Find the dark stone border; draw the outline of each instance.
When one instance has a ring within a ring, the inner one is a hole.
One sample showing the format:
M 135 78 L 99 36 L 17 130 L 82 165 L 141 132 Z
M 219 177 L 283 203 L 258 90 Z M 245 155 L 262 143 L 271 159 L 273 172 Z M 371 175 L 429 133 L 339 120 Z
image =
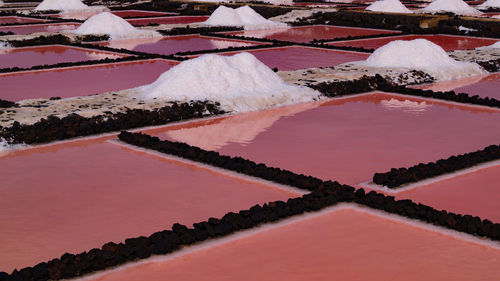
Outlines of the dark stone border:
M 329 39 L 314 39 L 309 43 L 314 44 L 331 43 L 339 41 L 349 41 L 365 39 L 372 39 L 390 37 L 398 36 L 411 35 L 413 35 L 405 32 L 400 32 L 396 33 L 385 33 L 381 34 L 365 35 L 353 36 L 349 35 L 346 37 L 337 37 Z
M 373 182 L 379 185 L 383 185 L 392 188 L 400 187 L 405 184 L 415 182 L 449 173 L 455 172 L 463 169 L 470 168 L 479 164 L 500 159 L 500 145 L 492 145 L 477 151 L 450 157 L 446 159 L 442 159 L 435 162 L 431 162 L 424 164 L 421 163 L 417 165 L 407 168 L 392 168 L 389 172 L 381 173 L 375 173 L 373 177 Z
M 14 102 L 13 102 L 6 100 L 0 99 L 0 108 L 4 108 L 17 107 L 17 104 Z
M 42 35 L 37 37 L 21 40 L 7 40 L 6 42 L 10 44 L 11 46 L 16 47 L 25 47 L 36 46 L 49 45 L 62 44 L 64 45 L 71 44 L 74 42 L 70 38 L 65 36 L 61 34 L 54 35 L 46 36 Z M 96 36 L 98 35 L 81 35 L 76 37 L 78 41 L 85 42 L 90 42 L 107 41 L 110 37 L 106 35 Z
M 1 36 L 16 35 L 12 32 L 8 31 L 9 32 L 0 32 L 0 36 Z
M 187 56 L 198 55 L 214 53 L 232 52 L 241 51 L 247 51 L 263 49 L 267 48 L 284 47 L 291 46 L 291 44 L 278 42 L 274 44 L 261 45 L 242 47 L 231 47 L 220 49 L 205 50 L 195 51 L 191 51 L 181 52 L 175 53 L 175 56 Z
M 221 32 L 242 31 L 243 29 L 242 27 L 230 26 L 224 26 L 202 27 L 197 27 L 191 28 L 188 26 L 186 27 L 179 27 L 173 28 L 169 30 L 156 30 L 163 35 L 168 36 L 196 34 L 211 36 L 212 34 L 210 33 Z

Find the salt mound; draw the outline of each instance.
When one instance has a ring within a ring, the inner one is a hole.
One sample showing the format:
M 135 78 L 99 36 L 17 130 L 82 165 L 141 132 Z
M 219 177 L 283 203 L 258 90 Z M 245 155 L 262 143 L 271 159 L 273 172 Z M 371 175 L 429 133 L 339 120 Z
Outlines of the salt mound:
M 499 49 L 500 47 L 500 41 L 497 42 L 493 44 L 488 46 L 480 47 L 479 47 L 475 49 L 482 50 L 495 49 Z
M 0 0 L 0 6 L 1 8 L 4 4 L 3 1 Z
M 435 0 L 427 6 L 420 11 L 424 12 L 428 12 L 432 13 L 439 12 L 450 12 L 459 15 L 468 15 L 473 16 L 482 14 L 480 11 L 470 6 L 462 0 Z
M 204 23 L 208 25 L 215 26 L 243 26 L 245 30 L 265 29 L 278 28 L 283 28 L 288 26 L 284 23 L 276 22 L 268 20 L 263 17 L 248 6 L 244 6 L 236 9 L 229 8 L 224 6 L 219 6 L 212 14 Z
M 496 8 L 500 8 L 500 0 L 487 0 L 487 1 L 477 6 L 477 8 L 481 9 Z
M 412 11 L 410 10 L 405 6 L 398 0 L 380 0 L 382 1 L 377 1 L 373 3 L 366 8 L 366 10 L 371 11 L 383 12 L 396 13 L 412 13 Z
M 43 0 L 35 9 L 35 11 L 54 10 L 68 11 L 69 10 L 82 10 L 87 9 L 90 7 L 85 4 L 79 0 Z
M 312 89 L 287 84 L 275 73 L 251 54 L 244 52 L 231 56 L 224 56 L 209 54 L 180 63 L 164 73 L 153 83 L 136 89 L 142 99 L 147 100 L 157 99 L 171 101 L 208 100 L 221 103 L 222 110 L 239 112 L 264 109 L 269 107 L 285 105 L 315 100 L 320 94 Z
M 129 23 L 125 20 L 108 12 L 104 12 L 97 15 L 92 16 L 82 24 L 82 25 L 72 32 L 76 34 L 83 35 L 97 34 L 100 35 L 109 35 L 111 39 L 124 39 L 131 38 L 152 37 L 161 36 L 158 32 L 150 30 L 141 30 L 136 28 Z
M 361 63 L 367 66 L 374 67 L 407 68 L 413 70 L 421 70 L 431 75 L 438 80 L 447 80 L 481 74 L 485 72 L 480 66 L 474 63 L 464 62 L 457 61 L 449 57 L 447 53 L 439 46 L 425 39 L 416 39 L 411 41 L 397 40 L 393 41 L 377 49 L 367 60 Z
M 12 48 L 11 47 L 11 46 L 8 42 L 0 41 L 0 49 Z

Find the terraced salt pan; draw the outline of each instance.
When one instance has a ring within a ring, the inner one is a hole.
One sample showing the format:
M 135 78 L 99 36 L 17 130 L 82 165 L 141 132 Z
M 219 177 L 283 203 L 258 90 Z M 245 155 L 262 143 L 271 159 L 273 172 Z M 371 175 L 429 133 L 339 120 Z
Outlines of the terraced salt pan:
M 88 49 L 69 46 L 57 45 L 48 45 L 46 46 L 27 47 L 17 48 L 8 48 L 0 50 L 0 68 L 15 67 L 25 68 L 37 65 L 54 64 L 65 62 L 74 62 L 92 60 L 99 60 L 107 58 L 112 59 L 129 56 L 125 55 L 103 51 L 99 51 Z
M 0 74 L 0 98 L 12 101 L 16 101 L 25 99 L 48 98 L 57 96 L 62 98 L 91 95 L 95 94 L 132 88 L 146 84 L 152 83 L 160 74 L 169 69 L 178 62 L 157 59 L 159 60 L 152 60 L 128 62 L 109 64 L 36 71 L 6 74 Z M 79 87 L 74 87 L 76 83 Z
M 41 22 L 45 22 L 48 21 L 43 19 L 29 18 L 14 16 L 6 16 L 4 17 L 0 17 L 0 25 L 16 23 L 30 23 Z
M 447 233 L 441 233 L 402 221 L 398 218 L 353 207 L 329 208 L 318 214 L 306 215 L 280 223 L 259 228 L 241 233 L 239 237 L 229 237 L 183 253 L 150 260 L 136 265 L 132 264 L 124 268 L 106 272 L 86 279 L 95 281 L 130 280 L 272 280 L 280 279 L 293 280 L 370 280 L 376 281 L 393 279 L 418 280 L 441 280 L 449 278 L 453 280 L 494 280 L 500 271 L 496 264 L 500 256 L 500 249 L 464 240 Z
M 248 208 L 254 205 L 276 200 L 285 200 L 298 194 L 263 183 L 221 174 L 215 171 L 149 154 L 106 142 L 109 137 L 63 143 L 17 151 L 0 156 L 2 185 L 0 189 L 0 227 L 4 230 L 0 234 L 0 272 L 37 264 L 59 256 L 66 252 L 77 253 L 101 246 L 110 241 L 120 242 L 127 238 L 151 234 L 157 231 L 167 229 L 177 222 L 188 225 L 214 217 L 220 217 L 228 212 Z M 20 170 L 24 176 L 19 177 Z
M 481 76 L 473 78 L 456 80 L 451 81 L 447 82 L 439 82 L 437 83 L 419 86 L 418 88 L 424 89 L 428 89 L 436 91 L 450 91 L 452 90 L 458 93 L 466 93 L 472 96 L 477 95 L 481 97 L 488 97 L 498 99 L 500 99 L 500 94 L 498 90 L 500 86 L 500 74 L 496 73 L 489 75 Z
M 77 23 L 53 23 L 49 24 L 39 24 L 12 26 L 8 26 L 0 27 L 0 32 L 12 32 L 17 35 L 25 35 L 37 33 L 55 33 L 66 30 L 72 30 L 77 28 L 81 24 Z
M 316 26 L 309 26 L 293 27 L 286 29 L 256 30 L 252 30 L 232 32 L 228 32 L 225 34 L 237 35 L 249 37 L 262 38 L 303 43 L 312 41 L 314 39 L 327 39 L 340 38 L 350 36 L 372 35 L 379 34 L 386 34 L 399 33 L 399 31 L 384 30 L 380 29 L 360 28 L 336 26 L 314 25 Z

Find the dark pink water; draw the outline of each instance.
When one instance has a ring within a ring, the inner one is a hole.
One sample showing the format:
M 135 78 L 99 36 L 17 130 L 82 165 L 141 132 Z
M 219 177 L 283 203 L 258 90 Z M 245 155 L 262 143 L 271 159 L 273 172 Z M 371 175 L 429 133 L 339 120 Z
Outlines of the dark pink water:
M 47 20 L 31 18 L 27 18 L 15 16 L 7 16 L 3 17 L 0 17 L 0 25 L 4 24 L 21 23 L 25 23 L 42 22 L 46 22 Z
M 366 35 L 383 34 L 400 33 L 396 31 L 376 29 L 335 26 L 327 26 L 319 25 L 317 26 L 310 26 L 294 27 L 286 29 L 279 29 L 255 30 L 232 32 L 226 33 L 228 34 L 241 35 L 249 37 L 263 38 L 297 42 L 309 42 L 315 39 L 331 39 L 341 37 Z
M 317 67 L 328 67 L 352 61 L 357 61 L 364 60 L 370 55 L 366 53 L 324 49 L 299 46 L 291 46 L 287 47 L 273 48 L 257 50 L 251 50 L 245 51 L 252 54 L 269 67 L 272 68 L 276 67 L 280 70 L 293 70 Z M 233 55 L 239 52 L 228 52 L 226 53 L 221 53 L 221 55 Z
M 169 17 L 146 18 L 131 19 L 127 19 L 127 20 L 130 24 L 139 26 L 143 25 L 154 24 L 184 24 L 202 22 L 208 19 L 208 16 L 171 16 Z
M 455 80 L 439 82 L 431 84 L 425 85 L 421 85 L 414 88 L 428 89 L 436 91 L 449 91 L 453 90 L 458 93 L 466 93 L 472 96 L 477 95 L 481 97 L 488 97 L 498 99 L 500 99 L 500 74 L 496 73 L 485 76 L 473 77 Z
M 359 281 L 366 280 L 377 281 L 396 280 L 419 281 L 423 280 L 434 281 L 448 280 L 461 281 L 483 281 L 496 280 L 500 274 L 500 267 L 497 266 L 500 259 L 500 250 L 466 241 L 405 223 L 355 210 L 343 209 L 312 218 L 306 218 L 290 224 L 277 226 L 271 229 L 209 248 L 203 249 L 167 260 L 146 263 L 111 272 L 91 279 L 100 281 L 123 280 L 133 281 L 152 280 L 215 280 L 220 281 L 231 280 L 272 280 Z
M 497 42 L 499 39 L 484 38 L 449 35 L 403 35 L 401 36 L 389 37 L 348 41 L 335 42 L 329 43 L 329 45 L 342 46 L 362 47 L 367 48 L 378 48 L 394 40 L 412 40 L 421 38 L 426 39 L 442 47 L 446 51 L 472 49 L 483 46 L 491 45 Z
M 32 25 L 14 26 L 10 26 L 0 27 L 0 32 L 12 32 L 17 35 L 24 35 L 42 32 L 47 32 L 54 33 L 66 30 L 73 30 L 77 28 L 81 24 L 77 23 L 54 23 L 50 24 L 40 24 Z
M 221 39 L 198 35 L 189 35 L 185 36 L 176 36 L 161 38 L 163 39 L 150 40 L 150 42 L 144 42 L 144 40 L 122 40 L 114 42 L 109 42 L 99 43 L 102 45 L 109 46 L 113 46 L 114 44 L 118 44 L 130 50 L 156 54 L 163 54 L 167 55 L 179 52 L 194 51 L 205 50 L 222 49 L 230 47 L 241 47 L 261 45 L 261 43 L 233 40 Z
M 98 139 L 72 142 L 16 152 L 0 157 L 2 184 L 0 188 L 0 265 L 0 271 L 7 271 L 32 265 L 57 257 L 66 252 L 76 253 L 98 247 L 109 241 L 120 242 L 127 238 L 151 234 L 156 231 L 167 229 L 177 222 L 188 225 L 214 217 L 220 217 L 230 211 L 236 211 L 274 200 L 284 200 L 298 195 L 264 184 L 227 176 L 213 171 L 136 151 L 107 142 L 103 139 Z
M 48 98 L 56 96 L 64 98 L 69 97 L 89 95 L 111 91 L 116 91 L 135 87 L 151 83 L 157 79 L 159 75 L 171 68 L 176 62 L 164 60 L 149 60 L 147 61 L 141 61 L 80 67 L 28 72 L 5 74 L 0 74 L 0 98 L 13 101 L 36 98 Z
M 119 11 L 110 11 L 115 15 L 123 18 L 128 17 L 139 17 L 154 16 L 158 16 L 175 14 L 177 13 L 165 12 L 154 11 L 134 10 L 121 10 Z
M 11 48 L 0 50 L 0 68 L 15 67 L 25 68 L 37 65 L 54 64 L 65 62 L 74 62 L 92 60 L 98 60 L 106 58 L 114 58 L 125 57 L 129 55 L 118 54 L 104 51 L 99 51 L 75 47 L 58 45 L 50 45 L 46 46 Z

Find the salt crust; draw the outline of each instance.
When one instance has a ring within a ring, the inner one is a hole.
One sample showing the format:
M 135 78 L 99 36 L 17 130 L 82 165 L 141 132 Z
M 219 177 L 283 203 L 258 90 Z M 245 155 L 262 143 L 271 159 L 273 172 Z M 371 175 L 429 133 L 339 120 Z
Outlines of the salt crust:
M 373 3 L 366 8 L 366 10 L 371 11 L 381 12 L 398 13 L 414 13 L 405 6 L 398 0 L 381 0 Z

